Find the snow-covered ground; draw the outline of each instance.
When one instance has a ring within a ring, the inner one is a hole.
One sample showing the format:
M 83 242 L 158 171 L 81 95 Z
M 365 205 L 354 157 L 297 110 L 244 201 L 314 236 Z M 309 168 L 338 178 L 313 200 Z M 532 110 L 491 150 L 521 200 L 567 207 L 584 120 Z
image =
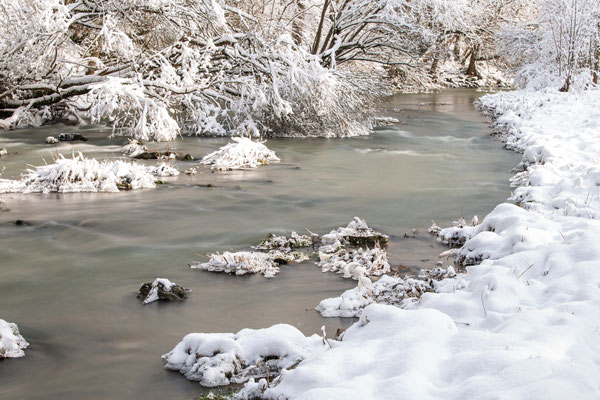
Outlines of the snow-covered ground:
M 60 153 L 54 163 L 29 169 L 23 174 L 19 180 L 0 179 L 0 193 L 38 193 L 60 192 L 64 193 L 73 192 L 117 192 L 121 190 L 128 190 L 155 187 L 156 177 L 174 176 L 179 174 L 178 170 L 166 164 L 148 167 L 140 164 L 126 162 L 118 160 L 112 161 L 98 161 L 94 159 L 87 159 L 81 153 L 70 158 L 65 158 Z
M 340 340 L 329 340 L 330 347 L 302 353 L 304 360 L 294 368 L 284 369 L 274 385 L 251 382 L 237 397 L 245 398 L 258 393 L 268 399 L 509 399 L 513 400 L 550 399 L 600 399 L 600 221 L 600 91 L 575 94 L 552 91 L 517 91 L 484 96 L 480 105 L 497 120 L 495 125 L 509 147 L 524 152 L 521 170 L 512 181 L 516 188 L 510 202 L 499 205 L 478 225 L 448 228 L 439 233 L 441 238 L 461 238 L 466 242 L 457 252 L 458 260 L 467 266 L 466 273 L 456 274 L 446 271 L 447 277 L 435 283 L 435 291 L 426 290 L 417 297 L 389 296 L 389 302 L 398 304 L 358 304 L 361 319 L 345 332 Z M 356 291 L 382 292 L 399 283 L 385 276 L 369 288 L 362 281 Z
M 22 351 L 30 345 L 21 335 L 16 324 L 8 322 L 0 318 L 0 359 L 5 358 L 13 358 L 22 357 L 26 354 Z

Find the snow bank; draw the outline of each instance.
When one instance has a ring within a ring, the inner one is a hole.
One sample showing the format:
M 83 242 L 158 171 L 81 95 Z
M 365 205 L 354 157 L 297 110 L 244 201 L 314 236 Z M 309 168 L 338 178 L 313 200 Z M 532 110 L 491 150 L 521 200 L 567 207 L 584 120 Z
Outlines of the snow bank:
M 203 270 L 211 272 L 222 272 L 230 274 L 241 275 L 260 273 L 266 278 L 272 278 L 280 272 L 279 265 L 303 261 L 309 259 L 306 255 L 300 252 L 273 250 L 267 253 L 250 251 L 230 252 L 216 253 L 210 255 L 210 260 L 205 263 L 197 263 L 190 265 L 191 268 Z
M 20 180 L 0 179 L 0 193 L 40 193 L 59 192 L 65 193 L 72 192 L 117 192 L 121 190 L 128 190 L 155 187 L 156 176 L 160 177 L 177 175 L 179 172 L 174 168 L 165 164 L 154 167 L 147 167 L 139 164 L 124 162 L 119 160 L 113 161 L 98 161 L 94 159 L 87 159 L 80 153 L 72 158 L 66 158 L 60 154 L 54 163 L 29 169 L 22 175 Z
M 8 322 L 0 318 L 0 358 L 13 358 L 22 357 L 26 354 L 22 351 L 30 345 L 21 335 L 16 324 Z
M 244 137 L 232 137 L 234 143 L 230 143 L 222 147 L 218 150 L 203 157 L 201 163 L 206 165 L 210 165 L 211 170 L 216 171 L 236 170 L 241 169 L 251 169 L 262 165 L 280 161 L 273 151 L 270 150 L 263 144 Z
M 548 92 L 523 92 L 503 93 L 483 97 L 481 102 L 494 116 L 508 146 L 523 151 L 522 170 L 513 182 L 517 187 L 511 199 L 518 204 L 500 204 L 478 224 L 469 227 L 463 220 L 448 230 L 432 229 L 451 243 L 463 246 L 455 251 L 460 262 L 467 265 L 464 275 L 440 269 L 414 287 L 403 279 L 385 276 L 375 283 L 359 280 L 357 288 L 347 291 L 338 298 L 324 300 L 319 306 L 320 311 L 335 316 L 360 316 L 360 320 L 323 350 L 310 352 L 296 368 L 281 371 L 281 377 L 268 385 L 263 381 L 250 381 L 239 396 L 258 395 L 267 399 L 423 399 L 458 400 L 462 399 L 561 400 L 565 398 L 600 399 L 600 244 L 600 184 L 597 167 L 600 160 L 600 92 L 591 91 L 583 94 Z M 337 245 L 338 235 L 332 235 L 324 246 Z M 405 287 L 415 295 L 408 296 Z
M 289 325 L 279 324 L 269 328 L 257 330 L 243 329 L 236 334 L 228 333 L 193 333 L 186 335 L 180 343 L 176 345 L 174 349 L 162 356 L 166 361 L 165 368 L 177 371 L 185 375 L 190 380 L 198 381 L 201 385 L 209 387 L 228 385 L 232 383 L 243 383 L 251 379 L 257 379 L 277 376 L 283 369 L 293 367 L 308 355 L 322 351 L 325 345 L 322 338 L 316 335 L 307 338 L 297 329 Z

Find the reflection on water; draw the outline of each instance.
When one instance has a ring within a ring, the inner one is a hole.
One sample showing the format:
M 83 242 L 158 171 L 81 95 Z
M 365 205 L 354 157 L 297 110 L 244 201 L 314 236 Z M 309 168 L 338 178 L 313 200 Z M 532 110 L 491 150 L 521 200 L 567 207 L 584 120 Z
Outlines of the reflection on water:
M 188 263 L 216 250 L 247 249 L 271 232 L 310 231 L 323 233 L 347 223 L 356 215 L 366 219 L 371 226 L 391 235 L 392 262 L 402 271 L 414 271 L 419 266 L 431 265 L 442 248 L 423 234 L 433 218 L 442 227 L 463 214 L 483 216 L 509 195 L 508 172 L 517 162 L 518 156 L 501 148 L 471 104 L 478 94 L 471 91 L 454 91 L 435 94 L 396 96 L 383 105 L 383 114 L 401 120 L 398 125 L 378 128 L 371 136 L 351 139 L 270 140 L 267 144 L 283 161 L 251 171 L 180 176 L 155 189 L 111 194 L 1 195 L 9 212 L 0 212 L 0 318 L 17 323 L 31 346 L 25 358 L 0 362 L 0 398 L 36 399 L 41 398 L 82 399 L 129 398 L 191 398 L 203 392 L 200 386 L 162 368 L 161 357 L 189 332 L 233 332 L 245 327 L 259 328 L 282 322 L 293 324 L 308 335 L 326 324 L 329 334 L 353 321 L 346 319 L 323 319 L 312 308 L 323 298 L 334 296 L 356 284 L 331 274 L 323 274 L 311 263 L 283 267 L 280 275 L 270 281 L 258 276 L 234 277 L 189 270 Z M 4 178 L 17 176 L 26 164 L 37 165 L 50 160 L 56 148 L 43 144 L 44 137 L 77 129 L 57 126 L 1 133 L 0 147 L 7 147 L 12 154 L 0 160 Z M 134 297 L 138 286 L 157 277 L 165 277 L 193 290 L 188 300 L 181 304 L 152 304 L 144 306 Z M 87 143 L 59 145 L 60 152 L 82 151 L 87 157 L 117 157 L 123 139 L 107 140 L 108 132 L 91 127 L 77 130 L 91 139 Z M 198 158 L 226 143 L 226 139 L 185 137 L 169 146 Z M 17 218 L 32 222 L 31 226 L 14 226 Z M 402 237 L 416 228 L 420 232 L 416 239 Z M 177 162 L 182 171 L 194 163 Z

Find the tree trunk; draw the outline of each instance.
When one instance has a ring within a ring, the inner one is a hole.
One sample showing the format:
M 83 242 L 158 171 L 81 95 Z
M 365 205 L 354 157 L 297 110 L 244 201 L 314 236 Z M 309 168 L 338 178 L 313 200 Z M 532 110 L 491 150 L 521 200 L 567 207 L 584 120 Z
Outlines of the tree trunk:
M 319 47 L 322 32 L 325 19 L 329 5 L 330 0 L 325 0 L 322 11 L 319 23 L 313 44 L 312 50 L 312 54 L 317 54 Z
M 470 77 L 476 77 L 481 78 L 481 76 L 478 70 L 477 71 L 476 58 L 479 51 L 479 45 L 474 45 L 472 48 L 469 64 L 467 71 L 467 76 Z
M 296 0 L 297 10 L 298 10 L 297 17 L 293 19 L 292 26 L 292 37 L 297 46 L 301 46 L 303 39 L 303 33 L 305 22 L 304 20 L 305 16 L 305 11 L 306 7 L 303 0 Z

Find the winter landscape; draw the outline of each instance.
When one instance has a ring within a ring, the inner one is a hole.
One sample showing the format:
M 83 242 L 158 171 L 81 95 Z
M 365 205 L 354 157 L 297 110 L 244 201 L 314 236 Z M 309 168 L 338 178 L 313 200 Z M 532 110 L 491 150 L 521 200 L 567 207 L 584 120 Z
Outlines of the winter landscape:
M 595 0 L 250 0 L 0 0 L 0 398 L 22 399 L 367 399 L 600 399 L 600 53 L 600 4 Z

